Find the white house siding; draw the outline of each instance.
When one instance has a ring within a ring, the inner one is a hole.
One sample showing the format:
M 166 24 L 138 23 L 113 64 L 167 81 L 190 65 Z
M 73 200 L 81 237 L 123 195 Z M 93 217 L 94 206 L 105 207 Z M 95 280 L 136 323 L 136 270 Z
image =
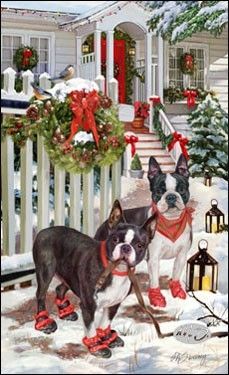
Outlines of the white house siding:
M 7 32 L 8 28 L 10 35 L 12 30 L 19 35 L 21 34 L 19 33 L 31 35 L 35 32 L 39 35 L 39 32 L 47 33 L 53 36 L 51 46 L 51 70 L 50 74 L 55 75 L 65 68 L 67 64 L 71 64 L 75 65 L 76 63 L 75 32 L 70 32 L 62 31 L 58 29 L 57 25 L 47 21 L 45 22 L 39 19 L 32 22 L 22 22 L 23 18 L 22 16 L 14 21 L 10 20 L 10 21 L 3 20 L 1 25 L 3 32 Z
M 208 82 L 209 88 L 215 91 L 218 97 L 223 108 L 228 111 L 228 27 L 220 36 L 216 38 L 209 33 L 205 32 L 199 33 L 195 35 L 191 38 L 184 40 L 187 42 L 192 42 L 208 44 L 209 46 L 209 61 Z

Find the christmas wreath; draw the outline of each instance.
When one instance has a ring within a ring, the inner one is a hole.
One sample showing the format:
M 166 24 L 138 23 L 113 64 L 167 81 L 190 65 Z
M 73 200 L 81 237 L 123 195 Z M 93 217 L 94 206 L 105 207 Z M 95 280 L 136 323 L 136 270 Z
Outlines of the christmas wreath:
M 193 75 L 196 68 L 196 61 L 194 55 L 190 53 L 184 53 L 180 58 L 180 68 L 183 74 Z
M 120 70 L 118 63 L 115 63 L 114 66 L 114 78 L 118 79 L 117 78 L 119 74 Z M 101 73 L 105 78 L 106 76 L 106 61 L 102 61 L 101 66 Z
M 74 173 L 88 173 L 95 165 L 102 166 L 113 164 L 123 154 L 126 144 L 125 144 L 123 124 L 118 119 L 117 108 L 113 106 L 110 98 L 98 92 L 98 87 L 94 82 L 86 81 L 79 78 L 68 81 L 68 84 L 62 83 L 56 85 L 49 91 L 52 95 L 51 99 L 43 102 L 33 98 L 25 116 L 18 118 L 9 118 L 8 123 L 2 128 L 5 128 L 5 134 L 10 134 L 18 143 L 18 145 L 23 146 L 27 138 L 32 137 L 35 132 L 39 132 L 44 138 L 44 144 L 51 161 L 55 164 L 69 172 Z
M 27 46 L 21 46 L 16 50 L 14 55 L 13 58 L 13 62 L 15 63 L 18 70 L 18 71 L 25 70 L 31 70 L 38 65 L 38 56 L 37 52 L 33 47 Z

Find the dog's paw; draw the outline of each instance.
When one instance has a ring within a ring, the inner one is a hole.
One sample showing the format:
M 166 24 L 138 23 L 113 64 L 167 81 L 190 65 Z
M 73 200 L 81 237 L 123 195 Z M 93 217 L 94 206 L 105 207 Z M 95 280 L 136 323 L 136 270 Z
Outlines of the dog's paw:
M 110 358 L 112 354 L 111 350 L 109 348 L 106 348 L 98 350 L 95 352 L 89 352 L 94 356 L 104 358 Z
M 118 335 L 117 338 L 107 346 L 109 346 L 109 348 L 122 347 L 124 346 L 124 342 Z
M 69 315 L 66 315 L 59 318 L 63 320 L 76 321 L 78 318 L 78 314 L 75 312 L 70 313 Z
M 149 300 L 151 305 L 153 305 L 155 307 L 164 307 L 166 306 L 166 302 L 165 298 L 162 294 L 159 287 L 157 288 L 149 288 L 148 293 Z
M 182 287 L 179 280 L 170 280 L 169 285 L 172 295 L 175 298 L 186 299 L 186 293 Z

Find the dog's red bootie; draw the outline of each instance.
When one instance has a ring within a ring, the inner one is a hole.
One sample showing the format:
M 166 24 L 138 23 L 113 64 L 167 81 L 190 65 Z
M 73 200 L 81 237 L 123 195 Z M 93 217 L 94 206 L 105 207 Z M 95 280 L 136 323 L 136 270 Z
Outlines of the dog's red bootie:
M 87 346 L 88 349 L 91 354 L 98 357 L 109 358 L 111 357 L 112 353 L 108 347 L 107 344 L 103 343 L 99 336 L 97 335 L 91 338 L 90 338 L 86 336 L 82 339 L 84 345 Z
M 156 307 L 164 307 L 166 306 L 166 302 L 165 298 L 162 294 L 159 287 L 157 288 L 149 288 L 148 293 L 148 297 L 151 305 L 155 306 Z
M 105 329 L 99 328 L 95 331 L 97 331 L 97 335 L 102 341 L 102 342 L 108 346 L 110 347 L 108 348 L 123 347 L 124 345 L 124 341 L 120 338 L 115 330 L 111 330 L 110 325 Z
M 65 298 L 62 300 L 61 300 L 58 298 L 57 297 L 55 302 L 56 302 L 60 319 L 62 319 L 74 321 L 78 319 L 78 315 L 77 314 L 74 310 L 74 307 L 67 298 Z
M 36 323 L 35 324 L 35 329 L 43 332 L 47 334 L 49 334 L 53 332 L 57 329 L 57 325 L 55 321 L 51 318 L 48 316 L 48 312 L 45 310 L 44 310 L 40 312 L 35 316 Z
M 183 289 L 181 285 L 179 280 L 170 280 L 169 282 L 169 286 L 173 297 L 175 298 L 177 297 L 182 299 L 186 299 L 186 293 Z

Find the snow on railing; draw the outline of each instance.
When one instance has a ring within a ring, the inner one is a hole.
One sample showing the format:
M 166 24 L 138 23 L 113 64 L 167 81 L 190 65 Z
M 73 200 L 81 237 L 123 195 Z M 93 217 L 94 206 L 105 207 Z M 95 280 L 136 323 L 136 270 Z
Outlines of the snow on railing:
M 99 203 L 94 193 L 94 170 L 87 174 L 78 175 L 74 174 L 70 174 L 70 209 L 69 216 L 66 212 L 65 204 L 66 172 L 54 166 L 54 225 L 64 225 L 66 219 L 69 219 L 70 226 L 87 234 L 93 236 L 95 232 L 95 216 L 94 207 L 99 208 L 99 218 L 98 222 L 101 223 L 107 218 L 110 205 L 110 198 L 113 200 L 120 197 L 121 189 L 121 158 L 111 166 L 101 167 Z M 15 250 L 16 236 L 14 182 L 15 184 L 14 159 L 14 146 L 11 136 L 6 136 L 1 149 L 2 177 L 2 228 L 3 230 L 2 247 L 4 255 L 15 255 Z M 33 157 L 33 145 L 31 140 L 27 140 L 26 144 L 21 150 L 20 176 L 21 184 L 20 242 L 20 252 L 22 253 L 31 251 L 33 238 L 33 222 L 32 189 L 33 173 L 32 169 Z M 37 185 L 38 193 L 37 216 L 37 230 L 48 227 L 51 221 L 49 209 L 50 189 L 50 164 L 48 156 L 45 150 L 42 137 L 38 134 L 37 141 Z M 27 101 L 31 98 L 32 94 L 30 87 L 34 77 L 32 73 L 28 71 L 23 73 L 23 92 L 17 93 L 14 88 L 15 82 L 15 72 L 10 68 L 4 72 L 4 87 L 2 91 L 2 98 L 17 101 Z M 3 117 L 8 116 L 12 116 L 25 113 L 26 109 L 9 108 L 3 106 L 1 110 Z M 115 103 L 117 103 L 118 95 L 118 82 L 112 79 L 109 85 L 109 94 Z M 39 85 L 46 90 L 50 87 L 49 74 L 43 73 L 39 78 Z M 101 90 L 104 91 L 104 76 L 97 76 L 96 81 Z M 81 226 L 81 212 L 83 217 Z M 110 168 L 111 170 L 111 180 L 110 177 Z

